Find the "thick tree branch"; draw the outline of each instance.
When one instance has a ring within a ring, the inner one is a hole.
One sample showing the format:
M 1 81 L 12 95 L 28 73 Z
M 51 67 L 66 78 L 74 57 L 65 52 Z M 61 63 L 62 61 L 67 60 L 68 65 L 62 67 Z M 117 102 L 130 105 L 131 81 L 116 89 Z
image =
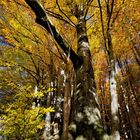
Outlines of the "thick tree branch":
M 45 10 L 41 4 L 38 0 L 25 0 L 26 2 L 31 8 L 34 12 L 36 16 L 36 22 L 45 28 L 51 35 L 62 49 L 67 56 L 71 58 L 70 59 L 72 62 L 75 69 L 82 63 L 80 58 L 79 57 L 73 50 L 65 39 L 63 38 L 52 24 L 48 18 L 46 13 Z

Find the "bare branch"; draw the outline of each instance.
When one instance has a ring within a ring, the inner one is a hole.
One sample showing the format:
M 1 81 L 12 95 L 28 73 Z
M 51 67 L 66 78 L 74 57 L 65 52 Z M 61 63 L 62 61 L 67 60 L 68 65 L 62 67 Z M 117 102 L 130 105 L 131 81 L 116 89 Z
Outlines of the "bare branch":
M 58 7 L 60 12 L 71 22 L 74 27 L 76 26 L 74 22 L 65 14 L 67 13 L 64 13 L 59 4 L 58 0 L 56 0 L 56 3 Z

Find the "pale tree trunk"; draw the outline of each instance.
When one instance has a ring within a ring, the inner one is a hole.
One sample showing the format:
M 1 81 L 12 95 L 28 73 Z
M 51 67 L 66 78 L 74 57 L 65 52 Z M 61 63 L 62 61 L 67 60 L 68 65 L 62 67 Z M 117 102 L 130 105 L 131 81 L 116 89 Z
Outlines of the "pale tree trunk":
M 45 117 L 45 120 L 46 122 L 43 134 L 43 139 L 46 140 L 51 140 L 52 138 L 50 131 L 51 131 L 51 117 L 50 113 L 47 113 Z
M 126 132 L 124 133 L 126 138 L 127 137 L 129 138 L 127 139 L 133 140 L 140 139 L 136 137 L 136 131 L 134 130 L 134 126 L 133 126 L 135 118 L 135 114 L 133 109 L 132 108 L 132 99 L 131 101 L 130 96 L 132 97 L 130 93 L 131 89 L 127 87 L 130 87 L 129 82 L 130 81 L 124 81 L 124 80 L 122 77 L 122 80 L 120 77 L 119 82 L 120 80 L 122 84 L 120 88 L 122 93 L 119 95 L 121 96 L 120 99 L 123 104 L 124 105 L 120 105 L 121 113 L 123 118 L 123 122 L 125 122 L 124 124 L 120 123 L 122 124 L 120 125 L 125 125 L 125 129 L 124 127 L 121 128 L 124 128 Z M 125 68 L 122 67 L 122 65 L 123 65 L 119 59 L 117 59 L 121 72 L 123 78 L 124 77 L 125 77 Z M 123 108 L 125 109 L 122 109 Z
M 113 50 L 112 39 L 110 25 L 111 27 L 110 23 L 111 24 L 110 22 L 113 11 L 114 0 L 113 0 L 111 6 L 112 4 L 111 8 L 111 12 L 109 9 L 108 4 L 107 5 L 107 14 L 108 16 L 107 21 L 108 19 L 107 24 L 106 39 L 107 39 L 106 52 L 108 60 L 109 70 L 109 78 L 110 86 L 111 102 L 111 109 L 112 125 L 112 140 L 120 140 L 119 125 L 119 119 L 118 115 L 119 117 L 118 110 L 118 103 L 117 86 L 117 82 L 115 78 L 116 72 L 115 62 L 115 58 Z M 106 2 L 109 3 L 109 0 Z
M 110 86 L 111 102 L 111 109 L 112 125 L 112 130 L 111 128 L 112 132 L 112 140 L 120 140 L 119 125 L 118 110 L 118 102 L 117 87 L 117 83 L 115 77 L 115 70 L 111 70 L 110 75 L 109 74 L 110 80 L 109 78 L 110 82 Z
M 130 120 L 130 116 L 128 111 L 125 97 L 124 92 L 125 94 L 125 90 L 124 90 L 122 85 L 120 85 L 119 88 L 119 96 L 120 94 L 119 99 L 119 111 L 120 125 L 121 129 L 120 127 L 121 138 L 126 139 L 132 140 L 132 131 L 131 133 L 132 129 L 132 126 Z M 120 78 L 117 80 L 121 80 Z
M 115 78 L 116 73 L 115 60 L 114 54 L 113 50 L 112 39 L 110 31 L 110 30 L 109 26 L 108 29 L 106 33 L 107 35 L 107 40 L 106 53 L 108 61 L 109 71 L 109 85 L 110 89 L 111 101 L 111 123 L 112 121 L 111 130 L 112 140 L 120 140 L 119 125 L 119 121 L 118 106 L 119 102 L 118 104 L 117 86 L 117 82 Z
M 107 16 L 106 21 L 106 31 L 104 26 L 105 26 L 103 18 L 102 7 L 100 1 L 101 0 L 98 0 L 99 10 L 100 8 L 100 14 L 102 30 L 103 37 L 104 41 L 104 45 L 107 61 L 109 69 L 109 83 L 111 99 L 111 116 L 112 128 L 111 139 L 114 140 L 120 140 L 119 127 L 118 107 L 118 102 L 117 87 L 117 83 L 115 77 L 116 72 L 115 69 L 115 59 L 113 51 L 112 39 L 111 32 L 111 26 L 114 24 L 111 21 L 112 16 L 113 12 L 114 4 L 114 0 L 111 1 L 111 2 L 108 0 L 105 1 L 106 5 L 106 12 Z

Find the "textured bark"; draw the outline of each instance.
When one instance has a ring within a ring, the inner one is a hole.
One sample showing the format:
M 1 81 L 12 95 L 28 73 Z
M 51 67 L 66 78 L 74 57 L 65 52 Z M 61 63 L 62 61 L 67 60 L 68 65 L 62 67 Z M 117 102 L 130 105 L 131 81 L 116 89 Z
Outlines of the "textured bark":
M 107 16 L 106 23 L 107 21 L 106 28 L 107 28 L 105 31 L 104 25 L 102 9 L 100 2 L 100 0 L 98 0 L 98 4 L 100 9 L 100 15 L 102 28 L 102 32 L 104 40 L 104 44 L 106 56 L 109 68 L 109 79 L 110 85 L 109 83 L 110 88 L 111 102 L 111 110 L 112 120 L 111 118 L 112 124 L 112 139 L 115 140 L 120 140 L 119 127 L 118 109 L 118 102 L 117 87 L 117 83 L 115 77 L 115 59 L 113 51 L 112 41 L 111 32 L 111 19 L 113 11 L 114 5 L 114 0 L 112 0 L 111 5 L 109 1 L 109 0 L 106 1 L 106 10 Z
M 100 111 L 97 98 L 96 95 L 96 89 L 93 71 L 91 60 L 91 56 L 89 46 L 89 44 L 86 31 L 86 23 L 83 17 L 83 15 L 79 15 L 79 22 L 76 29 L 77 29 L 78 46 L 78 50 L 77 51 L 78 55 L 82 60 L 82 65 L 76 69 L 76 92 L 75 92 L 73 108 L 76 107 L 73 111 L 73 115 L 72 122 L 70 126 L 73 139 L 87 140 L 91 140 L 95 138 L 97 140 L 107 139 L 108 138 L 104 131 L 101 119 Z
M 79 21 L 79 22 L 76 28 L 77 32 L 78 47 L 77 48 L 77 54 L 71 49 L 69 44 L 66 41 L 58 32 L 56 29 L 48 19 L 44 9 L 43 8 L 38 0 L 25 0 L 28 5 L 32 8 L 36 15 L 36 22 L 44 27 L 52 36 L 58 44 L 63 50 L 67 56 L 70 56 L 70 60 L 72 61 L 75 71 L 76 75 L 76 91 L 74 97 L 74 101 L 72 113 L 71 123 L 70 125 L 71 139 L 75 140 L 107 140 L 108 136 L 105 132 L 103 128 L 100 111 L 97 98 L 96 95 L 96 89 L 93 71 L 91 60 L 91 56 L 89 46 L 89 44 L 86 32 L 86 23 L 84 17 L 83 11 L 79 10 L 76 14 L 76 16 Z
M 68 140 L 68 132 L 69 132 L 68 128 L 69 124 L 70 111 L 71 103 L 71 77 L 70 77 L 71 75 L 69 67 L 70 67 L 69 64 L 70 66 L 69 62 L 67 62 L 66 67 L 66 74 L 65 87 L 64 96 L 63 111 L 63 119 L 64 117 L 63 122 L 63 131 L 62 140 Z
M 133 126 L 132 128 L 129 112 L 127 106 L 127 104 L 125 98 L 125 90 L 124 90 L 122 85 L 121 84 L 120 88 L 119 92 L 120 91 L 119 95 L 120 93 L 119 99 L 120 108 L 119 106 L 119 112 L 120 116 L 119 114 L 120 121 L 121 131 L 124 131 L 121 133 L 125 136 L 123 136 L 125 140 L 126 139 L 133 140 L 132 135 L 133 137 Z
M 110 87 L 111 101 L 111 110 L 112 124 L 112 140 L 120 140 L 119 128 L 119 124 L 118 109 L 118 101 L 117 88 L 116 83 L 117 83 L 115 79 L 115 71 L 113 70 L 111 70 L 109 77 L 110 75 Z
M 121 81 L 122 85 L 121 86 L 121 91 L 122 91 L 120 99 L 122 100 L 123 105 L 120 104 L 120 108 L 122 113 L 121 113 L 123 118 L 123 122 L 125 122 L 124 126 L 125 126 L 125 128 L 123 127 L 121 127 L 125 129 L 126 132 L 124 134 L 128 136 L 128 139 L 132 140 L 136 140 L 139 139 L 139 135 L 137 138 L 136 129 L 135 129 L 136 127 L 138 131 L 137 125 L 139 124 L 136 125 L 135 121 L 135 117 L 139 115 L 135 114 L 135 110 L 133 110 L 132 99 L 129 98 L 132 97 L 131 90 L 131 86 L 129 85 L 129 81 L 130 79 L 124 82 L 124 79 L 123 78 L 120 80 L 118 81 Z M 125 65 L 125 68 L 122 67 L 122 64 L 120 60 L 118 58 L 117 60 L 121 71 L 122 77 L 126 77 L 125 76 L 125 71 L 128 71 L 124 69 L 127 69 Z M 122 125 L 124 125 L 121 122 L 119 123 Z M 124 109 L 121 108 L 126 108 Z
M 119 117 L 118 110 L 118 102 L 117 87 L 117 82 L 115 78 L 116 71 L 115 68 L 115 59 L 113 51 L 112 40 L 112 39 L 109 26 L 107 32 L 106 30 L 107 38 L 107 48 L 106 52 L 108 60 L 109 70 L 109 78 L 110 86 L 109 84 L 110 88 L 111 102 L 111 113 L 112 121 L 111 119 L 112 124 L 111 128 L 112 134 L 111 132 L 112 136 L 112 140 L 120 140 L 119 125 L 119 119 L 118 115 Z

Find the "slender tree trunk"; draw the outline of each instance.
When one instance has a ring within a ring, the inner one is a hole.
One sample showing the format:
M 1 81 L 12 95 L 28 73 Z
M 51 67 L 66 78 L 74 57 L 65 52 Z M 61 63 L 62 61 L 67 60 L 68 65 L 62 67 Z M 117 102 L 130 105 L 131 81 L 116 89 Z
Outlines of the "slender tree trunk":
M 109 75 L 110 81 L 110 87 L 111 101 L 111 110 L 112 124 L 112 140 L 120 140 L 119 128 L 119 124 L 118 111 L 118 101 L 117 88 L 116 90 L 117 86 L 116 85 L 117 83 L 115 79 L 115 71 L 113 70 L 112 69 Z
M 62 140 L 68 140 L 68 135 L 69 129 L 68 131 L 69 121 L 70 114 L 71 100 L 71 77 L 70 77 L 71 75 L 69 67 L 70 67 L 69 60 L 68 61 L 66 65 L 66 74 L 65 87 L 64 96 L 63 111 L 63 118 L 64 116 L 63 123 L 63 131 Z
M 51 140 L 53 138 L 51 134 L 52 126 L 51 128 L 52 117 L 51 119 L 51 114 L 49 111 L 47 114 L 46 112 L 45 119 L 45 124 L 46 122 L 45 127 L 43 133 L 43 139 L 46 140 Z M 49 72 L 49 76 L 50 80 L 49 81 L 48 88 L 55 88 L 52 86 L 55 86 L 51 83 L 54 81 L 53 73 L 54 74 L 53 60 L 53 56 L 50 56 L 50 63 L 49 67 L 50 71 Z M 44 100 L 45 104 L 44 107 L 50 107 L 51 106 L 52 98 L 53 94 L 52 96 L 53 92 L 51 91 L 50 90 L 47 94 L 46 96 L 45 94 L 45 102 Z
M 121 129 L 125 129 L 123 130 L 123 134 L 125 138 L 125 139 L 129 139 L 131 140 L 133 139 L 132 135 L 133 137 L 133 129 L 132 124 L 131 122 L 129 113 L 125 97 L 126 92 L 125 94 L 125 90 L 124 90 L 122 85 L 120 85 L 120 96 L 119 98 L 120 102 L 119 100 L 120 106 L 120 112 L 119 110 L 120 114 L 120 116 L 121 124 L 120 122 L 121 128 Z
M 102 7 L 100 1 L 101 0 L 98 0 L 99 10 L 100 8 L 100 14 L 102 30 L 103 37 L 104 41 L 104 45 L 107 61 L 109 68 L 109 78 L 111 99 L 111 107 L 112 123 L 112 139 L 115 140 L 120 140 L 119 127 L 118 109 L 118 105 L 117 88 L 117 83 L 115 77 L 115 60 L 114 56 L 112 43 L 111 28 L 111 20 L 113 12 L 114 4 L 114 0 L 111 1 L 111 4 L 109 0 L 107 0 L 105 1 L 106 5 L 106 16 L 107 14 L 106 23 L 106 29 L 105 31 L 105 26 L 103 18 Z
M 131 139 L 135 140 L 139 138 L 136 138 L 136 131 L 134 129 L 134 117 L 135 119 L 134 111 L 132 107 L 132 100 L 130 99 L 130 95 L 131 97 L 129 86 L 130 88 L 129 81 L 126 81 L 125 83 L 124 79 L 120 80 L 122 81 L 123 85 L 121 85 L 121 91 L 122 89 L 121 97 L 120 97 L 122 101 L 122 103 L 125 105 L 120 105 L 121 111 L 123 114 L 122 113 L 123 121 L 125 122 L 124 126 L 125 124 L 126 130 L 125 130 L 128 134 L 128 138 Z M 125 77 L 125 69 L 123 69 L 121 62 L 118 58 L 117 60 L 121 71 L 122 77 Z M 125 118 L 124 110 L 123 112 L 122 108 L 125 108 L 126 116 Z M 127 136 L 126 132 L 124 135 Z
M 109 83 L 111 99 L 111 114 L 112 120 L 111 118 L 112 124 L 112 140 L 120 140 L 119 126 L 118 107 L 118 102 L 117 87 L 117 82 L 115 78 L 116 71 L 115 64 L 115 60 L 113 51 L 112 40 L 110 31 L 108 28 L 107 33 L 107 45 L 108 51 L 107 49 L 107 54 L 109 69 Z

